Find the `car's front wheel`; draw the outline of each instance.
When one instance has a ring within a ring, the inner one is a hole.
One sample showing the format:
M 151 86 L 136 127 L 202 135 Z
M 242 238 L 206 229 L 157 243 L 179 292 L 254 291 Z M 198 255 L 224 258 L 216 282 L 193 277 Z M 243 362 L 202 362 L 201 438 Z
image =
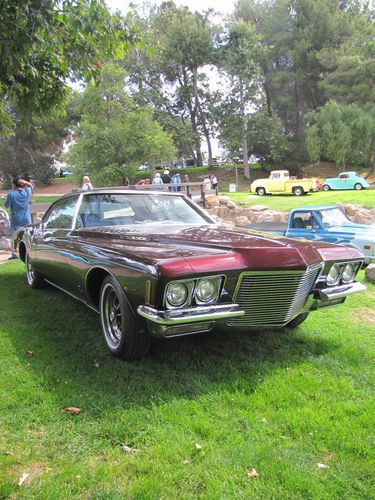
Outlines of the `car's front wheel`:
M 256 193 L 260 196 L 262 196 L 266 195 L 266 191 L 264 187 L 259 187 L 256 189 Z
M 285 328 L 292 329 L 296 328 L 298 326 L 304 322 L 307 318 L 309 314 L 307 313 L 302 313 L 297 316 L 285 326 Z
M 354 189 L 357 190 L 362 190 L 363 188 L 363 186 L 359 183 L 357 183 L 354 185 Z
M 40 288 L 44 288 L 46 285 L 46 283 L 43 278 L 41 274 L 36 271 L 35 271 L 29 255 L 27 252 L 25 257 L 26 271 L 26 277 L 28 285 L 32 288 L 36 289 Z
M 323 185 L 323 190 L 325 191 L 329 191 L 330 190 L 330 186 L 326 184 Z
M 109 275 L 103 282 L 100 295 L 100 310 L 101 326 L 105 341 L 110 352 L 115 356 L 130 361 L 140 358 L 146 354 L 149 348 L 151 340 L 149 334 L 141 328 L 137 327 L 137 323 L 121 287 L 117 280 Z

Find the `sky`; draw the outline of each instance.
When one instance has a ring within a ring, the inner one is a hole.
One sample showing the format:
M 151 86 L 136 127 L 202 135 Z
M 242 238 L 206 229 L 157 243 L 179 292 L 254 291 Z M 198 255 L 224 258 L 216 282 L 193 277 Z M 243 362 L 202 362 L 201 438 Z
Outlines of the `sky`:
M 234 8 L 235 0 L 174 0 L 177 5 L 184 5 L 188 6 L 191 11 L 204 11 L 210 8 L 212 8 L 221 13 L 226 14 L 230 14 Z M 135 0 L 132 2 L 125 0 L 106 0 L 108 7 L 113 11 L 118 10 L 124 13 L 127 12 L 129 3 L 140 4 L 144 3 L 141 1 Z M 150 0 L 150 4 L 158 4 L 162 3 L 162 0 Z
M 202 12 L 211 8 L 225 15 L 232 14 L 236 0 L 174 0 L 177 6 L 184 5 L 188 6 L 191 11 L 198 11 Z M 128 7 L 130 3 L 141 5 L 145 2 L 141 0 L 106 0 L 107 5 L 112 12 L 118 10 L 125 15 L 128 11 Z M 221 152 L 217 140 L 212 137 L 212 144 L 211 144 L 214 156 L 221 156 Z M 148 0 L 148 3 L 153 4 L 161 4 L 163 0 Z M 205 153 L 206 145 L 204 140 L 202 140 L 202 149 Z

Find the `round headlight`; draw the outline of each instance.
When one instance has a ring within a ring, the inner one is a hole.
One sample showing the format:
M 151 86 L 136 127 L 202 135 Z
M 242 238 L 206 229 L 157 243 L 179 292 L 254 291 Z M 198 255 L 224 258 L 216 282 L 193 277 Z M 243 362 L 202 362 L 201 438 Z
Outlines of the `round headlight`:
M 355 274 L 355 268 L 352 263 L 347 263 L 344 268 L 344 270 L 342 276 L 342 282 L 344 283 L 348 283 L 354 280 Z
M 202 279 L 197 282 L 195 291 L 195 295 L 197 299 L 201 302 L 211 302 L 217 299 L 219 286 L 217 279 L 210 279 Z
M 341 275 L 340 269 L 338 265 L 334 264 L 331 268 L 328 274 L 326 279 L 327 285 L 331 286 L 336 284 L 339 282 Z
M 183 305 L 187 300 L 189 292 L 186 284 L 178 282 L 180 283 L 171 283 L 168 287 L 166 297 L 169 304 L 174 307 L 178 307 Z

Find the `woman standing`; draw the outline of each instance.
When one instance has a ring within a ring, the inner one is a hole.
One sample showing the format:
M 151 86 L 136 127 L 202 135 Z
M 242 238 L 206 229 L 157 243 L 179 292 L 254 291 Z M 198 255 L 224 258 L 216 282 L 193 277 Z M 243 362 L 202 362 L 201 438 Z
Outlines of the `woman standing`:
M 92 190 L 93 188 L 92 183 L 91 185 L 90 178 L 87 176 L 83 176 L 83 181 L 82 188 L 80 189 L 85 190 Z

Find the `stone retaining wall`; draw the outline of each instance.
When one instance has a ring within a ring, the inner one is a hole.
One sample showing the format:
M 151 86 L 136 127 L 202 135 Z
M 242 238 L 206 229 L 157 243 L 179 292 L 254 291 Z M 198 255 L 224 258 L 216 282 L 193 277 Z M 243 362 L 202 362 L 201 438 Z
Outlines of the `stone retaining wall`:
M 288 213 L 270 209 L 266 206 L 262 205 L 257 205 L 247 208 L 240 207 L 227 196 L 217 195 L 212 194 L 206 197 L 206 201 L 209 213 L 218 216 L 221 220 L 227 224 L 235 226 L 241 226 L 247 224 L 266 222 L 286 222 L 288 218 Z M 348 216 L 353 222 L 367 224 L 375 224 L 375 209 L 367 209 L 359 205 L 351 204 L 341 204 L 342 207 Z

